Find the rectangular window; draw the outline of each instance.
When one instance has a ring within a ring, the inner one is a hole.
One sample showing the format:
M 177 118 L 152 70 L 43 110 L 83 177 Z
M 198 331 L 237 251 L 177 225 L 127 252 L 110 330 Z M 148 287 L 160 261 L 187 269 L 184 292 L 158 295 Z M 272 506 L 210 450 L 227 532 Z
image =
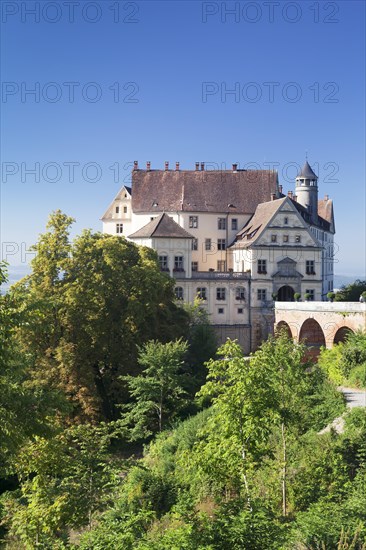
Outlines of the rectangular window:
M 220 272 L 225 272 L 226 270 L 226 261 L 218 260 L 217 263 L 217 270 Z
M 273 234 L 271 236 L 271 241 L 272 243 L 276 243 L 277 241 L 277 235 Z
M 225 250 L 226 248 L 226 239 L 218 239 L 217 244 L 218 251 L 219 250 Z
M 238 314 L 243 314 L 244 310 L 243 308 L 238 308 L 237 311 Z
M 288 217 L 285 217 L 284 220 L 284 225 L 288 225 Z
M 315 262 L 312 260 L 306 260 L 306 274 L 309 275 L 315 275 Z
M 174 259 L 174 270 L 179 271 L 183 271 L 184 266 L 183 265 L 183 256 L 175 256 Z
M 226 230 L 226 218 L 220 218 L 222 217 L 218 218 L 218 229 L 221 230 Z
M 236 288 L 235 299 L 238 300 L 245 300 L 245 288 L 243 287 L 238 287 Z
M 224 288 L 217 288 L 216 291 L 216 299 L 219 300 L 225 300 L 226 298 L 226 289 Z
M 126 214 L 128 210 L 126 205 L 125 207 L 124 205 L 124 213 Z
M 306 299 L 309 301 L 314 301 L 315 297 L 315 290 L 313 289 L 306 289 L 305 292 L 306 296 L 307 294 Z
M 218 314 L 224 314 L 224 308 L 218 308 Z
M 207 300 L 207 289 L 204 287 L 198 287 L 196 291 L 196 294 L 199 299 L 203 300 Z
M 233 230 L 237 230 L 238 228 L 238 219 L 233 218 L 231 221 L 231 229 Z
M 205 241 L 205 248 L 206 252 L 207 250 L 211 250 L 211 240 L 210 238 L 206 238 Z
M 159 264 L 161 269 L 166 271 L 170 270 L 168 268 L 168 256 L 164 255 L 159 255 L 158 258 Z
M 119 206 L 116 206 L 115 210 L 115 214 L 116 212 L 118 215 L 119 211 Z
M 257 289 L 257 297 L 258 301 L 266 301 L 266 289 Z
M 192 261 L 191 263 L 191 267 L 192 271 L 193 271 L 197 272 L 198 270 L 198 262 L 196 261 Z
M 175 298 L 178 300 L 183 300 L 184 296 L 183 289 L 182 287 L 175 287 Z
M 295 241 L 296 243 L 300 243 L 301 241 L 301 237 L 300 235 L 296 235 L 295 237 Z
M 189 216 L 189 228 L 198 228 L 198 216 Z
M 198 249 L 198 238 L 197 240 L 196 238 L 192 240 L 192 250 L 197 251 Z
M 283 242 L 285 243 L 289 242 L 289 236 L 287 235 L 283 235 Z
M 116 226 L 116 233 L 118 234 L 122 234 L 123 232 L 123 224 L 121 223 L 117 223 Z
M 263 260 L 258 260 L 257 270 L 258 274 L 265 274 L 267 273 L 266 264 L 266 260 L 262 259 Z

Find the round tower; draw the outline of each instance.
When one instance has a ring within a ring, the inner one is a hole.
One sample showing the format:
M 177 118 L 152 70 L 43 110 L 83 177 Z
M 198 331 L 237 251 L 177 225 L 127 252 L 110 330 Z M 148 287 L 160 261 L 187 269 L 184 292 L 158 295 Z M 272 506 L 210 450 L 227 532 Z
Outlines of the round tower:
M 299 203 L 307 209 L 309 213 L 311 222 L 316 224 L 318 213 L 318 183 L 317 185 L 318 178 L 307 161 L 306 161 L 302 169 L 296 178 L 296 188 L 297 202 Z

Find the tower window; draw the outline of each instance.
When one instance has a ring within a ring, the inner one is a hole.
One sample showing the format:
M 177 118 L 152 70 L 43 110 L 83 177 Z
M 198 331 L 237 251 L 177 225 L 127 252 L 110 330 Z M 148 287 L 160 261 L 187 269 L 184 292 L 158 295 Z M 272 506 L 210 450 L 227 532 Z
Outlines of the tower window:
M 218 308 L 218 314 L 224 314 L 224 308 Z
M 271 241 L 272 243 L 276 243 L 277 241 L 277 235 L 273 234 L 271 236 Z
M 289 236 L 287 235 L 283 235 L 283 242 L 285 243 L 289 242 Z
M 288 217 L 285 217 L 284 220 L 284 225 L 288 225 Z

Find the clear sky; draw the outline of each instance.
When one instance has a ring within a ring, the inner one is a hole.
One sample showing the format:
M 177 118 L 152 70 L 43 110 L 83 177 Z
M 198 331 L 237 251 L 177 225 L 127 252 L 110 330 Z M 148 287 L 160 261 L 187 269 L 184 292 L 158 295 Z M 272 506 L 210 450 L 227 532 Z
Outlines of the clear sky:
M 239 163 L 240 167 L 276 167 L 285 191 L 294 189 L 296 166 L 304 163 L 306 151 L 309 161 L 319 176 L 319 195 L 329 194 L 334 200 L 336 219 L 336 273 L 365 276 L 365 7 L 364 1 L 328 2 L 253 2 L 147 1 L 137 2 L 109 0 L 96 2 L 68 0 L 15 2 L 2 0 L 2 133 L 1 226 L 2 256 L 16 266 L 32 258 L 25 252 L 44 229 L 48 214 L 58 208 L 77 219 L 75 233 L 86 227 L 101 230 L 100 218 L 122 184 L 128 182 L 132 162 L 137 159 L 142 167 L 148 159 L 153 168 L 163 168 L 164 161 L 180 161 L 182 168 L 193 169 L 195 160 L 210 163 L 212 168 Z

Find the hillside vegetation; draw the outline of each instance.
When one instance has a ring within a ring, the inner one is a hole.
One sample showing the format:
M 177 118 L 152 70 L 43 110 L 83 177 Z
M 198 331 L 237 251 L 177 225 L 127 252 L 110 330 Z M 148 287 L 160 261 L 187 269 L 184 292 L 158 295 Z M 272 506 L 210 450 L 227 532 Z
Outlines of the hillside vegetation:
M 237 343 L 230 340 L 216 350 L 214 333 L 200 302 L 186 308 L 174 301 L 173 281 L 160 271 L 155 253 L 119 238 L 86 231 L 71 243 L 69 238 L 70 218 L 56 211 L 35 247 L 37 254 L 30 274 L 0 298 L 0 507 L 2 547 L 12 550 L 44 549 L 117 550 L 245 550 L 366 549 L 366 411 L 359 408 L 345 414 L 345 432 L 318 434 L 328 423 L 345 412 L 344 398 L 336 389 L 340 376 L 349 377 L 364 363 L 365 334 L 358 334 L 330 352 L 322 351 L 318 366 L 306 362 L 304 347 L 289 340 L 284 332 L 269 340 L 248 360 Z M 1 282 L 6 281 L 6 265 L 0 268 Z

